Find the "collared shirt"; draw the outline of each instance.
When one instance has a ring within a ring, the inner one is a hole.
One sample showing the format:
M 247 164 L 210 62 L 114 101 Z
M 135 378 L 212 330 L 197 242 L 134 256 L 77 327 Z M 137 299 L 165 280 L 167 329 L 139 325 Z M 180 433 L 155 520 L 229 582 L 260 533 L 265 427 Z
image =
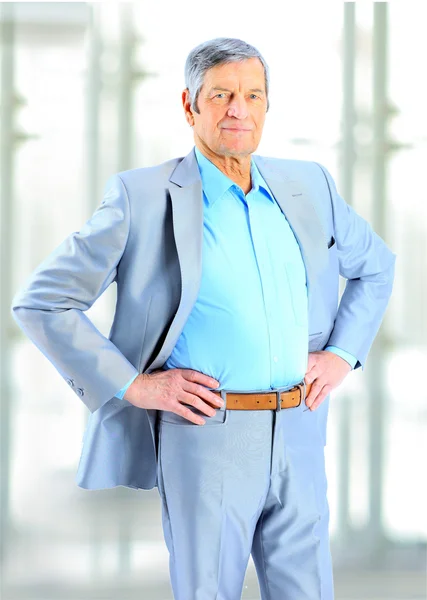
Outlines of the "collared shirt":
M 293 385 L 302 381 L 306 373 L 308 357 L 308 306 L 306 272 L 298 243 L 288 222 L 253 160 L 251 162 L 251 189 L 247 194 L 199 151 L 195 148 L 203 189 L 203 218 L 202 275 L 197 299 L 172 352 L 163 368 L 190 368 L 211 376 L 220 382 L 218 389 L 250 391 Z M 357 360 L 353 355 L 333 346 L 327 346 L 327 350 L 334 351 L 354 367 Z M 135 375 L 117 395 L 121 399 Z

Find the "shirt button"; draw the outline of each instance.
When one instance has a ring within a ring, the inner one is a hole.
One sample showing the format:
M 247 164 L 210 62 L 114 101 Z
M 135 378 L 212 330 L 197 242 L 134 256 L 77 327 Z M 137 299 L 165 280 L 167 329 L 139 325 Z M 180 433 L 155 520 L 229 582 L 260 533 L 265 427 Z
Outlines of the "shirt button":
M 278 357 L 276 356 L 273 357 L 274 362 L 278 363 L 276 362 L 278 362 Z

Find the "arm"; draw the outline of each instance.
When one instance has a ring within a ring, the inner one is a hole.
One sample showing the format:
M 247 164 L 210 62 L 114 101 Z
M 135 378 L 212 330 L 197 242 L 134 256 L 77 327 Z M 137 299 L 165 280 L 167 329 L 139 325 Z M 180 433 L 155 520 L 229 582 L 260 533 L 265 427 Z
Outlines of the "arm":
M 84 313 L 116 278 L 117 267 L 126 246 L 130 225 L 130 213 L 127 192 L 119 175 L 113 175 L 107 182 L 102 203 L 80 230 L 69 235 L 34 271 L 20 290 L 14 296 L 11 309 L 13 317 L 22 330 L 48 359 L 86 405 L 92 413 L 113 397 L 117 391 L 133 376 L 138 374 L 137 370 L 110 340 L 103 336 Z
M 391 295 L 393 284 L 396 256 L 373 230 L 369 223 L 354 211 L 337 192 L 336 186 L 330 174 L 324 166 L 317 164 L 324 174 L 330 193 L 334 226 L 334 236 L 336 240 L 340 274 L 347 279 L 346 286 L 341 298 L 332 332 L 327 345 L 341 348 L 358 359 L 354 368 L 364 367 L 367 355 L 379 329 Z

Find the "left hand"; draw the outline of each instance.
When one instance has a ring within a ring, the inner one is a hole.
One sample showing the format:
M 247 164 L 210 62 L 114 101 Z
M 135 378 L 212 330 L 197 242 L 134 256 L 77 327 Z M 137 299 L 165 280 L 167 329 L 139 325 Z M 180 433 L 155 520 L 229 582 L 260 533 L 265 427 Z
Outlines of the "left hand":
M 306 384 L 313 383 L 310 392 L 306 398 L 306 405 L 312 411 L 316 409 L 330 392 L 342 382 L 345 377 L 352 369 L 348 362 L 333 352 L 324 350 L 309 353 L 308 358 L 307 372 L 304 379 Z

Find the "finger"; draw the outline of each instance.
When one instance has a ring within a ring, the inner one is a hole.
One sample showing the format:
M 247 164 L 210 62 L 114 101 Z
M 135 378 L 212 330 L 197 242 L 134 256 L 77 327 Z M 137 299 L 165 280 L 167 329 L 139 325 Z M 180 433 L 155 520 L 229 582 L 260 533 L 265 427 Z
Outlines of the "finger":
M 307 396 L 305 401 L 307 406 L 310 407 L 315 400 L 322 389 L 324 384 L 318 379 L 316 379 L 313 383 L 310 390 L 309 394 Z
M 219 386 L 219 381 L 196 370 L 190 369 L 178 369 L 181 373 L 182 377 L 188 381 L 198 383 L 210 388 L 215 388 Z
M 182 386 L 182 389 L 201 398 L 206 401 L 217 406 L 223 406 L 223 400 L 218 396 L 209 390 L 205 387 L 196 383 L 185 381 Z
M 330 384 L 326 384 L 318 395 L 314 401 L 311 406 L 311 410 L 314 410 L 321 404 L 332 389 L 332 387 Z
M 183 404 L 178 400 L 177 402 L 170 405 L 167 410 L 171 411 L 191 422 L 198 425 L 203 425 L 206 421 L 199 415 L 194 412 L 189 408 Z M 192 405 L 193 401 L 190 394 L 185 394 L 184 400 L 187 405 Z
M 216 413 L 216 409 L 203 401 L 199 396 L 184 391 L 176 397 L 180 403 L 184 403 L 192 406 L 199 410 L 203 413 L 209 416 L 214 416 Z
M 313 366 L 315 366 L 317 362 L 317 355 L 314 353 L 309 353 L 308 355 L 307 368 L 307 372 L 309 372 Z
M 320 369 L 316 363 L 310 370 L 306 373 L 304 378 L 307 385 L 308 384 L 314 382 L 314 380 L 318 378 L 320 374 Z
M 197 425 L 204 425 L 206 421 L 201 417 L 192 412 L 190 409 L 183 407 L 180 405 L 183 408 L 177 408 L 174 412 L 189 421 Z

